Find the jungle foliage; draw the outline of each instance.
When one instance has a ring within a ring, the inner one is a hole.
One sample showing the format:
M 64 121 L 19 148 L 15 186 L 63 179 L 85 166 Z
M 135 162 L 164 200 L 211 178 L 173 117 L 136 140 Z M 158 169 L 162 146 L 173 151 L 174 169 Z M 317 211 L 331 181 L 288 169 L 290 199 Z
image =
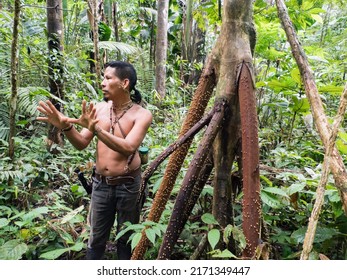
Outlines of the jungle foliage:
M 89 198 L 73 170 L 80 168 L 88 179 L 94 162 L 95 144 L 82 151 L 77 151 L 66 140 L 64 147 L 50 147 L 60 151 L 53 155 L 46 147 L 47 126 L 35 120 L 38 115 L 36 108 L 39 101 L 52 98 L 48 88 L 48 75 L 45 1 L 26 1 L 22 6 L 19 45 L 19 95 L 17 112 L 14 162 L 8 156 L 10 77 L 10 57 L 13 17 L 13 0 L 4 1 L 0 10 L 0 130 L 0 259 L 83 259 L 88 235 L 87 219 Z M 272 1 L 256 0 L 254 4 L 254 21 L 257 32 L 254 60 L 256 70 L 259 131 L 262 212 L 262 245 L 258 258 L 282 259 L 298 259 L 315 197 L 315 191 L 321 175 L 324 150 L 315 128 L 297 67 L 277 16 L 276 7 Z M 99 26 L 100 34 L 108 39 L 99 43 L 101 51 L 109 60 L 114 58 L 130 60 L 138 71 L 138 87 L 155 118 L 143 144 L 150 148 L 151 161 L 176 139 L 196 84 L 183 82 L 182 76 L 201 70 L 203 64 L 182 60 L 182 15 L 185 8 L 183 1 L 170 1 L 169 18 L 166 96 L 162 101 L 154 90 L 154 66 L 151 48 L 152 32 L 155 32 L 155 0 L 127 1 L 118 2 L 117 15 L 120 41 L 115 40 L 112 23 L 106 22 Z M 310 62 L 328 117 L 335 115 L 347 76 L 347 10 L 343 2 L 338 0 L 287 0 L 286 4 L 295 27 Z M 246 244 L 241 228 L 241 207 L 242 191 L 236 168 L 231 173 L 237 194 L 234 198 L 234 224 L 222 228 L 211 214 L 212 185 L 206 185 L 181 235 L 173 256 L 177 259 L 189 259 L 202 240 L 206 239 L 208 244 L 200 255 L 201 259 L 223 258 L 236 259 Z M 89 52 L 93 47 L 86 11 L 87 3 L 81 0 L 64 0 L 64 74 L 65 100 L 58 100 L 64 105 L 64 112 L 71 116 L 80 116 L 82 100 L 93 101 L 101 100 L 101 95 L 94 83 L 94 74 L 89 72 Z M 324 205 L 320 217 L 311 258 L 347 259 L 347 219 L 343 212 L 339 195 L 331 177 L 326 188 Z M 172 210 L 174 199 L 184 175 L 180 174 L 170 200 L 159 222 L 130 225 L 117 235 L 112 232 L 106 257 L 111 258 L 114 243 L 124 231 L 134 230 L 130 243 L 135 247 L 145 227 L 147 236 L 153 245 L 146 255 L 146 259 L 155 259 Z M 221 21 L 216 0 L 193 2 L 193 17 L 205 34 L 204 56 L 209 53 L 219 33 Z M 166 160 L 149 180 L 150 192 L 142 213 L 145 218 L 163 175 Z M 347 164 L 347 133 L 343 122 L 336 145 Z M 236 242 L 235 251 L 221 250 L 218 245 L 220 241 L 227 240 L 231 234 Z M 182 172 L 184 173 L 198 143 L 194 141 Z M 105 1 L 105 15 L 111 14 L 111 1 Z

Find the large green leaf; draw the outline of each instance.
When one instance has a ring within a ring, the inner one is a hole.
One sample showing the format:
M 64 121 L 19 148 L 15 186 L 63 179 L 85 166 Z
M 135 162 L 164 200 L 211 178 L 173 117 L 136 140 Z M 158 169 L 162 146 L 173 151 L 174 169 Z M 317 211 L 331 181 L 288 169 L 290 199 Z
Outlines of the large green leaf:
M 0 259 L 5 260 L 17 260 L 22 258 L 22 256 L 28 249 L 27 245 L 25 243 L 21 243 L 21 242 L 22 241 L 14 239 L 16 240 L 11 240 L 7 242 L 0 247 Z
M 320 243 L 324 241 L 332 238 L 339 233 L 338 232 L 336 229 L 328 228 L 317 227 L 315 236 L 314 241 L 314 243 Z M 291 236 L 296 242 L 297 243 L 303 243 L 307 229 L 307 227 L 303 227 L 293 232 Z
M 150 243 L 155 244 L 156 234 L 155 230 L 154 230 L 151 228 L 147 228 L 145 231 L 147 238 L 152 242 Z
M 0 228 L 7 226 L 9 224 L 9 220 L 5 218 L 0 218 Z
M 289 198 L 286 192 L 279 188 L 273 187 L 265 187 L 267 188 L 263 188 L 263 192 L 264 191 L 268 193 L 274 194 L 286 197 L 287 198 Z
M 134 249 L 137 245 L 141 239 L 142 235 L 142 233 L 141 232 L 137 232 L 139 233 L 134 234 L 131 240 L 131 248 Z
M 201 218 L 204 223 L 211 225 L 217 225 L 218 223 L 218 222 L 211 213 L 206 213 L 202 215 Z
M 266 191 L 261 191 L 261 199 L 263 203 L 271 207 L 272 208 L 278 209 L 279 208 L 284 207 L 284 205 L 279 198 L 274 195 L 270 193 L 264 192 Z
M 41 254 L 39 258 L 41 259 L 45 259 L 52 260 L 56 259 L 66 252 L 71 251 L 80 251 L 83 249 L 84 245 L 83 241 L 78 243 L 77 242 L 74 246 L 66 248 L 53 250 L 45 253 Z
M 217 229 L 213 229 L 208 232 L 208 238 L 209 244 L 210 244 L 212 249 L 214 249 L 217 244 L 218 244 L 220 237 L 220 231 Z

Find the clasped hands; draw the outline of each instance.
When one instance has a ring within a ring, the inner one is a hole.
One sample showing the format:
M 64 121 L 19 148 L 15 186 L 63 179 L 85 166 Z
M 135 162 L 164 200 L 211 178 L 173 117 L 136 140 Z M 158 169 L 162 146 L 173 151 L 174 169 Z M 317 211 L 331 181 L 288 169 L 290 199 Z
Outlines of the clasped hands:
M 71 118 L 67 117 L 60 112 L 56 108 L 49 99 L 47 102 L 40 101 L 37 108 L 45 117 L 37 117 L 37 120 L 46 122 L 50 123 L 56 127 L 60 129 L 64 129 L 73 124 L 77 124 L 93 132 L 95 131 L 95 125 L 100 121 L 96 117 L 96 109 L 93 103 L 89 104 L 88 108 L 85 100 L 82 101 L 82 112 L 81 116 L 77 119 L 75 118 Z

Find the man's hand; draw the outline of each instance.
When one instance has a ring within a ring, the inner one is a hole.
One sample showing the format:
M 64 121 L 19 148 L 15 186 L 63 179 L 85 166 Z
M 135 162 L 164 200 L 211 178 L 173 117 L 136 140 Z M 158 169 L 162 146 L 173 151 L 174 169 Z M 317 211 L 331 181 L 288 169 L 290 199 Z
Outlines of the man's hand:
M 42 117 L 37 117 L 37 121 L 42 121 L 50 123 L 56 127 L 60 129 L 64 129 L 70 125 L 67 117 L 63 115 L 60 111 L 58 111 L 54 105 L 49 100 L 45 102 L 41 101 L 39 102 L 39 106 L 36 108 L 44 115 L 46 116 Z
M 96 131 L 95 130 L 95 126 L 99 121 L 96 117 L 96 109 L 93 103 L 89 103 L 88 109 L 86 103 L 84 99 L 82 102 L 82 112 L 81 116 L 77 119 L 73 118 L 67 118 L 68 123 L 74 123 L 86 128 L 92 132 Z

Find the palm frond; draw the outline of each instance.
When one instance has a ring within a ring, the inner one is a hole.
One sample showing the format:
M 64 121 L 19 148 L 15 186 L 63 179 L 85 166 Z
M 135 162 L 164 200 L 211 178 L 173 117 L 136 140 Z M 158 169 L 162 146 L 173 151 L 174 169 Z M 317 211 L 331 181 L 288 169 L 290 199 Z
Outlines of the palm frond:
M 100 41 L 98 45 L 100 49 L 106 49 L 110 51 L 118 51 L 123 54 L 128 55 L 136 53 L 140 51 L 139 48 L 133 46 L 125 43 L 112 41 Z M 87 44 L 91 50 L 93 49 L 93 45 L 94 44 L 91 43 Z
M 7 141 L 9 136 L 9 111 L 8 107 L 6 103 L 0 103 L 0 139 Z

